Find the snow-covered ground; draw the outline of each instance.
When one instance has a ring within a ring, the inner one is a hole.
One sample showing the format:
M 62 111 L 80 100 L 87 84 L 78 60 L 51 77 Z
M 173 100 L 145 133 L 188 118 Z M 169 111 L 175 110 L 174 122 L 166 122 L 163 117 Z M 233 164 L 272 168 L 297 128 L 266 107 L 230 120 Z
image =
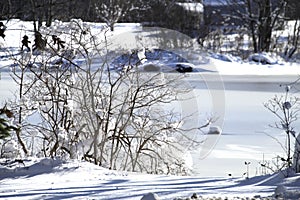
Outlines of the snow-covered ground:
M 212 58 L 211 61 L 216 67 L 220 75 L 260 75 L 264 76 L 277 75 L 299 75 L 300 73 L 300 64 L 298 63 L 285 63 L 270 65 L 266 64 L 266 65 L 254 63 L 246 62 L 242 63 L 238 62 L 226 62 Z
M 131 24 L 117 24 L 113 33 L 106 30 L 106 35 L 108 39 L 111 38 L 109 48 L 114 49 L 120 49 L 120 47 L 131 50 L 140 47 L 150 48 L 154 46 L 161 45 L 161 47 L 175 52 L 189 60 L 191 63 L 195 64 L 194 68 L 200 72 L 206 71 L 211 72 L 216 72 L 221 75 L 300 75 L 300 64 L 281 61 L 276 64 L 270 65 L 266 64 L 266 65 L 249 62 L 236 61 L 230 62 L 225 62 L 221 59 L 216 59 L 217 56 L 203 52 L 200 57 L 197 53 L 191 57 L 189 57 L 189 53 L 195 54 L 193 52 L 198 50 L 197 47 L 190 48 L 186 48 L 184 43 L 196 42 L 184 35 L 177 32 L 166 30 L 167 29 L 158 30 L 154 28 L 142 28 L 140 24 L 129 23 Z M 26 34 L 31 42 L 29 46 L 33 45 L 34 34 L 32 22 L 25 22 L 18 20 L 12 20 L 7 23 L 3 21 L 7 27 L 5 40 L 0 37 L 0 56 L 1 60 L 0 69 L 13 63 L 9 56 L 19 56 L 20 50 L 22 45 L 21 43 L 22 37 Z M 51 34 L 56 34 L 61 32 L 60 37 L 63 40 L 69 42 L 69 36 L 75 33 L 77 30 L 71 25 L 57 21 L 54 21 L 52 29 L 44 28 L 41 32 L 47 36 L 47 42 L 51 44 Z M 75 24 L 80 24 L 90 30 L 91 34 L 98 36 L 98 39 L 104 39 L 101 36 L 105 28 L 105 24 L 99 23 L 92 23 L 79 21 L 75 21 Z M 176 45 L 183 48 L 183 51 L 174 47 L 170 47 L 170 45 Z M 203 60 L 203 57 L 210 59 L 199 64 L 199 60 Z M 183 41 L 176 41 L 177 37 Z M 62 27 L 68 27 L 63 29 Z M 153 34 L 158 34 L 154 36 Z
M 146 175 L 117 171 L 113 171 L 85 162 L 72 161 L 64 162 L 58 159 L 53 159 L 47 158 L 38 160 L 29 158 L 25 163 L 25 167 L 20 163 L 9 163 L 7 164 L 20 166 L 10 168 L 1 166 L 0 171 L 0 199 L 92 199 L 115 200 L 119 199 L 130 200 L 139 200 L 145 195 L 149 193 L 155 193 L 161 199 L 171 199 L 191 197 L 195 192 L 198 196 L 211 198 L 216 197 L 232 199 L 238 197 L 243 198 L 250 197 L 255 199 L 259 199 L 263 197 L 269 197 L 274 200 L 276 196 L 285 195 L 283 199 L 298 199 L 300 194 L 299 188 L 300 182 L 300 174 L 293 175 L 289 178 L 284 178 L 284 174 L 278 174 L 256 177 L 245 180 L 241 178 L 211 178 L 184 176 Z
M 62 161 L 58 158 L 52 159 L 43 159 L 29 158 L 22 163 L 1 160 L 0 171 L 0 199 L 134 199 L 141 199 L 143 195 L 151 192 L 155 193 L 162 199 L 170 199 L 191 197 L 195 193 L 200 196 L 228 198 L 241 197 L 274 197 L 283 193 L 285 199 L 300 199 L 300 174 L 290 174 L 290 178 L 284 178 L 284 173 L 254 177 L 256 168 L 260 160 L 269 158 L 282 151 L 268 135 L 272 130 L 263 127 L 274 120 L 263 108 L 262 104 L 276 93 L 280 93 L 281 88 L 277 88 L 279 84 L 294 81 L 300 73 L 300 64 L 281 62 L 280 64 L 268 65 L 257 64 L 244 61 L 225 62 L 205 53 L 207 62 L 200 63 L 196 62 L 194 67 L 197 71 L 186 75 L 188 82 L 195 87 L 195 94 L 204 97 L 200 100 L 205 105 L 200 105 L 199 109 L 203 109 L 203 115 L 212 112 L 211 98 L 221 90 L 224 94 L 225 108 L 223 135 L 219 139 L 214 149 L 207 157 L 196 163 L 197 175 L 180 177 L 176 176 L 150 175 L 113 171 L 99 167 L 89 163 L 76 161 Z M 18 54 L 21 45 L 20 41 L 25 33 L 33 40 L 32 23 L 13 20 L 7 25 L 7 31 L 5 41 L 0 38 L 0 69 L 11 64 L 10 56 Z M 14 91 L 12 81 L 6 72 L 2 72 L 0 82 L 0 103 Z M 114 34 L 119 35 L 131 36 L 135 40 L 135 36 L 127 32 L 136 32 L 142 30 L 139 24 L 117 24 Z M 241 176 L 245 170 L 244 161 L 251 161 L 250 172 L 250 179 Z M 103 24 L 88 23 L 94 35 L 102 30 Z M 276 133 L 279 139 L 285 140 L 282 133 Z M 193 61 L 199 58 L 196 56 L 188 60 Z M 207 87 L 211 87 L 211 91 L 207 91 Z M 221 80 L 221 84 L 215 84 Z M 56 26 L 60 26 L 59 21 Z M 233 176 L 228 176 L 229 172 Z

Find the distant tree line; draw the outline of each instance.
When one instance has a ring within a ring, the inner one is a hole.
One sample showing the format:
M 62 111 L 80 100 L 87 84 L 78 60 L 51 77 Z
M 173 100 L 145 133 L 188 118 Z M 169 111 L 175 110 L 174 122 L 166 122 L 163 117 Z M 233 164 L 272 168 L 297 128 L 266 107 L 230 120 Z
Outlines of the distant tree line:
M 151 0 L 147 1 L 137 0 L 126 0 L 128 1 L 120 0 L 24 0 L 2 0 L 0 3 L 0 19 L 3 20 L 14 18 L 25 20 L 35 20 L 39 22 L 46 22 L 46 26 L 50 26 L 52 21 L 56 19 L 64 21 L 68 21 L 73 18 L 79 18 L 84 21 L 101 22 L 107 23 L 113 29 L 114 22 L 146 22 L 162 26 L 177 26 L 181 16 L 182 17 L 187 13 L 182 13 L 177 16 L 170 13 L 178 8 L 176 3 L 181 1 L 167 0 Z M 201 3 L 201 0 L 197 1 Z
M 217 7 L 213 7 L 205 3 L 204 13 L 198 15 L 204 15 L 205 23 L 199 20 L 202 16 L 195 20 L 195 13 L 184 12 L 184 9 L 178 6 L 178 2 L 185 2 L 202 3 L 202 0 L 187 1 L 185 0 L 150 0 L 146 1 L 138 0 L 50 0 L 2 0 L 0 3 L 0 20 L 7 20 L 12 18 L 16 18 L 24 20 L 37 21 L 40 26 L 42 22 L 46 22 L 46 26 L 51 26 L 52 21 L 56 19 L 64 21 L 68 21 L 74 18 L 79 18 L 84 21 L 99 22 L 105 22 L 113 29 L 115 22 L 142 22 L 148 25 L 160 26 L 181 31 L 185 29 L 195 29 L 199 23 L 213 26 L 222 24 L 230 27 L 233 23 L 237 24 L 242 22 L 251 23 L 257 19 L 253 19 L 254 15 L 258 16 L 260 20 L 264 20 L 267 15 L 280 13 L 284 13 L 285 19 L 300 19 L 300 2 L 296 0 L 266 0 L 262 1 L 254 0 L 230 0 L 222 1 L 224 4 L 219 3 Z M 232 16 L 229 21 L 228 16 Z M 215 3 L 220 0 L 214 0 Z M 188 25 L 190 23 L 193 25 Z
M 213 1 L 204 2 L 204 13 L 193 13 L 186 10 L 177 4 L 187 2 L 202 3 L 202 0 L 186 1 L 188 0 L 150 0 L 146 1 L 140 0 L 42 0 L 2 0 L 0 3 L 0 20 L 8 20 L 14 18 L 33 21 L 35 32 L 43 25 L 50 26 L 54 20 L 69 21 L 75 18 L 79 18 L 84 21 L 99 22 L 105 22 L 111 30 L 114 30 L 114 25 L 118 22 L 133 22 L 142 23 L 142 25 L 163 27 L 179 31 L 193 37 L 198 37 L 200 45 L 211 36 L 215 42 L 212 43 L 217 43 L 219 32 L 224 35 L 229 30 L 239 31 L 240 35 L 248 35 L 252 43 L 251 51 L 256 52 L 266 52 L 273 51 L 274 48 L 280 48 L 277 43 L 277 39 L 272 37 L 273 30 L 284 29 L 287 20 L 297 20 L 294 29 L 294 34 L 288 37 L 289 41 L 285 48 L 284 56 L 289 59 L 294 55 L 298 48 L 300 11 L 300 2 L 297 0 L 213 0 L 218 4 L 208 4 Z
M 231 44 L 235 44 L 240 47 L 244 47 L 244 36 L 248 36 L 251 42 L 251 47 L 247 48 L 240 48 L 240 50 L 233 50 L 240 55 L 247 57 L 249 53 L 253 52 L 257 53 L 262 52 L 275 52 L 288 59 L 292 58 L 293 55 L 297 54 L 299 48 L 300 16 L 300 2 L 295 0 L 224 0 L 226 1 L 221 1 L 217 4 L 206 4 L 204 11 L 204 22 L 201 37 L 200 43 L 206 41 L 211 40 L 213 50 L 219 49 L 226 38 L 223 38 L 229 33 L 236 33 L 239 35 L 233 43 L 231 40 Z M 289 30 L 288 36 L 278 35 L 273 35 L 285 30 Z

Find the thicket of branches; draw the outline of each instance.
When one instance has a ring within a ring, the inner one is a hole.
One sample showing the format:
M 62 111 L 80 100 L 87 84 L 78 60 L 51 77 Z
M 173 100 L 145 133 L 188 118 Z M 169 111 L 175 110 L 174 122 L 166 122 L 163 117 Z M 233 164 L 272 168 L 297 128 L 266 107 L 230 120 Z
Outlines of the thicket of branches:
M 264 104 L 265 108 L 272 113 L 276 117 L 277 121 L 271 127 L 281 130 L 285 133 L 286 137 L 286 142 L 281 145 L 284 152 L 284 156 L 278 156 L 281 164 L 277 165 L 275 170 L 265 163 L 262 163 L 262 166 L 273 170 L 280 171 L 287 168 L 292 170 L 298 174 L 300 171 L 300 137 L 299 130 L 297 130 L 296 124 L 298 123 L 299 119 L 300 106 L 299 89 L 298 90 L 299 78 L 298 80 L 289 84 L 283 85 L 285 92 L 285 94 L 281 96 L 276 96 Z M 287 176 L 290 174 L 286 174 Z
M 57 45 L 48 40 L 44 48 L 33 55 L 26 51 L 22 52 L 21 57 L 10 55 L 15 62 L 12 68 L 12 77 L 18 86 L 16 101 L 9 103 L 15 129 L 1 144 L 1 157 L 35 156 L 48 157 L 60 156 L 66 158 L 83 159 L 111 169 L 137 171 L 151 173 L 186 174 L 190 171 L 185 159 L 188 154 L 187 144 L 191 146 L 201 143 L 185 135 L 185 131 L 181 126 L 183 119 L 180 114 L 171 109 L 163 109 L 171 103 L 178 101 L 179 95 L 187 93 L 188 89 L 179 89 L 178 85 L 181 75 L 171 74 L 170 76 L 152 72 L 148 73 L 140 71 L 138 67 L 134 64 L 124 71 L 112 70 L 110 57 L 111 53 L 109 40 L 100 37 L 105 35 L 105 31 L 101 32 L 98 37 L 90 32 L 88 26 L 80 20 L 73 20 L 68 27 L 64 27 L 53 29 L 41 29 L 42 39 L 53 34 L 59 35 L 58 31 L 62 29 L 69 39 L 65 48 L 58 50 Z M 10 142 L 16 142 L 17 146 L 13 146 Z M 198 127 L 189 127 L 189 131 Z
M 204 14 L 205 24 L 204 28 L 205 32 L 204 37 L 199 39 L 199 42 L 209 49 L 216 52 L 228 52 L 245 58 L 251 53 L 270 52 L 279 55 L 288 60 L 294 57 L 295 54 L 299 58 L 299 34 L 300 28 L 299 23 L 300 17 L 296 13 L 296 11 L 300 6 L 299 2 L 282 0 L 265 0 L 261 1 L 253 0 L 230 0 L 225 3 L 230 3 L 231 7 L 226 6 L 226 4 L 220 4 L 219 9 L 211 10 L 210 6 Z M 289 34 L 287 35 L 282 33 L 288 30 Z

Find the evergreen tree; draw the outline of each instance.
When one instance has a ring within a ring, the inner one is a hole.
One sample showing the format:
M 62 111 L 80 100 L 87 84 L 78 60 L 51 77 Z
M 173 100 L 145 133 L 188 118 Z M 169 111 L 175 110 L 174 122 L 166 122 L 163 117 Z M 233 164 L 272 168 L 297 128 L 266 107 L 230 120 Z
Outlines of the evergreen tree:
M 5 118 L 9 118 L 13 117 L 13 113 L 11 111 L 4 107 L 5 108 L 0 109 L 0 139 L 3 139 L 9 136 L 10 134 L 10 130 L 11 132 L 14 128 L 13 126 L 9 125 L 9 124 Z
M 0 116 L 0 139 L 3 139 L 9 136 L 10 134 L 11 128 L 7 123 L 7 121 Z

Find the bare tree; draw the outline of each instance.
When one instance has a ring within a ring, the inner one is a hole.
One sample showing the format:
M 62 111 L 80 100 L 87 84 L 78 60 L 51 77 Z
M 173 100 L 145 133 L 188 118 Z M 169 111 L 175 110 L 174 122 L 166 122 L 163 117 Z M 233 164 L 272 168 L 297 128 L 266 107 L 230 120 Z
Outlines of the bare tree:
M 178 173 L 184 171 L 184 160 L 182 155 L 187 152 L 186 146 L 182 145 L 183 140 L 191 143 L 195 142 L 187 136 L 183 136 L 185 131 L 180 126 L 182 119 L 178 113 L 161 109 L 171 102 L 178 100 L 178 94 L 188 92 L 184 89 L 178 89 L 177 86 L 180 75 L 173 75 L 167 78 L 160 73 L 153 72 L 149 73 L 140 71 L 136 63 L 126 67 L 121 71 L 112 70 L 110 63 L 110 44 L 108 41 L 100 46 L 96 37 L 90 37 L 88 41 L 94 47 L 88 48 L 83 40 L 77 39 L 72 41 L 77 41 L 79 55 L 85 58 L 85 61 L 77 68 L 76 79 L 73 89 L 75 109 L 75 116 L 74 121 L 80 140 L 83 144 L 83 158 L 99 165 L 114 169 L 118 169 L 134 171 L 142 171 L 152 173 L 160 173 L 159 169 L 167 168 L 173 165 Z
M 205 17 L 209 19 L 211 18 L 213 24 L 207 24 L 208 26 L 213 25 L 213 29 L 218 26 L 225 30 L 230 29 L 236 27 L 245 27 L 252 40 L 253 51 L 256 53 L 266 51 L 264 52 L 268 52 L 272 50 L 272 32 L 280 27 L 285 19 L 285 11 L 287 4 L 286 0 L 275 1 L 269 0 L 258 1 L 260 0 L 227 0 L 226 2 L 220 1 L 219 6 L 215 10 L 211 10 Z
M 286 59 L 290 59 L 296 53 L 298 49 L 300 36 L 300 20 L 295 20 L 294 23 L 292 30 L 293 30 L 292 34 L 289 35 L 288 38 L 287 44 L 285 48 L 284 54 Z M 288 28 L 290 28 L 289 26 Z
M 11 12 L 12 14 L 11 9 L 11 5 L 12 7 L 11 2 L 10 0 L 6 0 L 8 1 L 4 1 L 0 2 L 0 8 L 1 8 L 0 10 L 1 18 L 2 21 L 4 16 L 8 17 L 10 14 Z
M 96 13 L 100 19 L 101 20 L 102 20 L 107 24 L 111 31 L 113 31 L 115 23 L 117 23 L 120 19 L 126 15 L 129 10 L 133 7 L 133 1 L 113 0 L 94 0 L 93 3 L 95 7 L 96 11 Z
M 40 65 L 41 70 L 30 70 L 34 75 L 36 82 L 31 91 L 28 95 L 31 101 L 35 102 L 37 112 L 37 116 L 40 116 L 41 120 L 37 125 L 33 125 L 39 132 L 42 136 L 43 140 L 43 146 L 42 151 L 45 156 L 57 156 L 66 153 L 72 158 L 74 158 L 74 153 L 71 149 L 75 141 L 75 132 L 72 130 L 73 126 L 73 117 L 71 99 L 70 88 L 72 85 L 72 72 L 70 69 L 70 65 L 63 65 L 63 63 L 53 61 L 50 58 L 46 63 L 45 61 L 41 67 Z
M 276 29 L 280 20 L 283 20 L 285 8 L 287 3 L 285 0 L 281 0 L 277 5 L 272 4 L 272 0 L 257 1 L 253 1 L 247 0 L 245 3 L 247 9 L 246 10 L 247 16 L 243 17 L 247 23 L 246 24 L 250 30 L 251 35 L 253 44 L 254 52 L 260 52 L 264 51 L 269 52 L 271 47 L 272 37 L 272 31 Z
M 13 58 L 15 63 L 12 67 L 12 71 L 11 76 L 18 86 L 17 96 L 16 97 L 16 101 L 10 103 L 12 108 L 15 113 L 15 123 L 18 128 L 16 131 L 17 140 L 21 147 L 25 155 L 28 155 L 29 151 L 25 141 L 24 140 L 24 135 L 28 127 L 28 123 L 26 122 L 26 118 L 31 114 L 34 106 L 31 102 L 26 100 L 26 95 L 31 89 L 35 82 L 28 81 L 28 78 L 30 75 L 31 57 L 30 53 L 24 52 L 20 58 L 12 56 L 12 60 Z
M 49 51 L 45 51 L 42 55 L 32 55 L 31 52 L 23 51 L 19 54 L 10 56 L 16 62 L 11 67 L 12 71 L 11 76 L 18 86 L 16 101 L 9 103 L 15 114 L 15 124 L 18 129 L 16 129 L 16 138 L 25 155 L 34 154 L 42 150 L 45 156 L 56 156 L 58 151 L 63 150 L 70 155 L 72 153 L 69 148 L 72 143 L 67 142 L 65 146 L 64 141 L 57 141 L 60 139 L 59 134 L 64 133 L 71 135 L 72 117 L 68 104 L 69 102 L 68 84 L 71 84 L 71 74 L 70 65 L 62 61 L 63 56 L 67 59 L 71 58 L 64 52 L 58 52 L 49 44 Z M 34 141 L 44 142 L 44 148 L 40 148 Z M 37 118 L 35 121 L 30 120 L 31 116 Z M 71 136 L 69 141 L 72 141 Z M 43 36 L 39 33 L 41 38 Z
M 58 51 L 49 43 L 49 49 L 42 54 L 33 55 L 23 51 L 24 58 L 17 60 L 19 69 L 15 68 L 13 77 L 19 85 L 19 97 L 21 101 L 16 106 L 19 116 L 21 129 L 23 134 L 25 123 L 31 128 L 31 142 L 24 143 L 24 151 L 32 148 L 31 152 L 42 152 L 42 156 L 67 156 L 74 158 L 79 154 L 84 159 L 109 168 L 152 173 L 175 173 L 186 174 L 188 170 L 185 164 L 184 154 L 188 154 L 187 143 L 201 143 L 186 136 L 186 130 L 182 127 L 183 117 L 171 109 L 166 109 L 167 105 L 180 99 L 178 96 L 190 90 L 178 87 L 181 74 L 165 74 L 158 72 L 143 72 L 138 66 L 141 60 L 126 67 L 121 65 L 122 71 L 112 69 L 110 58 L 116 55 L 114 51 L 110 49 L 110 41 L 106 38 L 105 31 L 100 32 L 101 36 L 105 36 L 105 40 L 92 34 L 82 21 L 74 19 L 69 26 L 63 28 L 63 32 L 71 39 L 66 42 L 68 48 Z M 28 115 L 36 117 L 34 123 L 28 119 Z M 189 127 L 189 131 L 198 129 L 201 127 Z M 21 141 L 26 140 L 25 135 L 20 135 Z M 59 26 L 51 34 L 62 29 Z
M 281 96 L 276 96 L 263 105 L 268 109 L 268 110 L 276 116 L 279 121 L 275 123 L 274 127 L 283 131 L 286 133 L 287 141 L 286 145 L 283 146 L 287 157 L 280 157 L 280 158 L 284 165 L 281 167 L 286 167 L 290 168 L 293 166 L 297 166 L 299 161 L 299 152 L 298 148 L 300 144 L 299 137 L 297 132 L 294 126 L 298 119 L 300 108 L 300 98 L 295 95 L 291 95 L 291 89 L 297 84 L 299 80 L 295 82 L 287 85 L 284 85 L 285 89 L 285 95 Z M 293 148 L 293 143 L 295 143 L 296 149 Z M 299 171 L 299 169 L 294 168 L 294 170 Z M 292 160 L 294 156 L 294 161 Z

